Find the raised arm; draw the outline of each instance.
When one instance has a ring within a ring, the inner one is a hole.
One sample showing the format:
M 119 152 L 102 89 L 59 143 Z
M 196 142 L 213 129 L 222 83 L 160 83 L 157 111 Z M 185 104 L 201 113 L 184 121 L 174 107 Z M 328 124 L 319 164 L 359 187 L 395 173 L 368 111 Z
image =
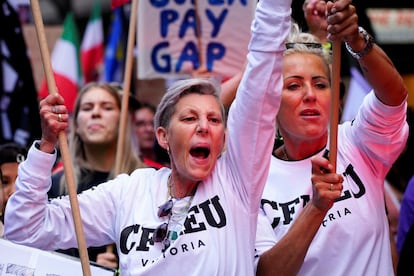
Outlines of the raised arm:
M 347 48 L 350 52 L 358 61 L 363 71 L 364 76 L 372 87 L 377 97 L 386 105 L 395 106 L 399 105 L 406 100 L 408 92 L 402 78 L 387 55 L 379 46 L 374 43 L 369 34 L 365 33 L 358 25 L 358 20 L 354 6 L 350 5 L 351 0 L 341 0 L 334 3 L 328 1 L 327 5 L 328 39 L 333 40 L 340 37 L 346 44 Z M 343 10 L 354 14 L 350 17 L 342 17 L 340 13 L 334 13 L 335 10 Z
M 241 80 L 245 68 L 245 64 L 244 64 L 240 71 L 232 77 L 226 81 L 222 83 L 221 88 L 221 92 L 220 97 L 226 109 L 228 109 L 233 101 L 236 95 L 237 90 Z
M 229 168 L 234 169 L 237 185 L 236 189 L 240 194 L 244 202 L 248 202 L 252 211 L 257 212 L 259 207 L 260 199 L 268 173 L 271 151 L 272 151 L 275 134 L 276 115 L 280 106 L 282 86 L 282 73 L 283 53 L 285 49 L 285 41 L 289 33 L 291 18 L 291 0 L 260 0 L 257 5 L 254 21 L 251 26 L 251 37 L 248 48 L 247 63 L 234 100 L 230 108 L 228 118 L 228 135 L 226 152 L 224 156 L 227 164 L 236 165 Z
M 307 25 L 309 29 L 309 32 L 316 36 L 323 43 L 327 43 L 327 35 L 326 6 L 326 2 L 321 0 L 305 0 L 303 4 L 303 10 Z

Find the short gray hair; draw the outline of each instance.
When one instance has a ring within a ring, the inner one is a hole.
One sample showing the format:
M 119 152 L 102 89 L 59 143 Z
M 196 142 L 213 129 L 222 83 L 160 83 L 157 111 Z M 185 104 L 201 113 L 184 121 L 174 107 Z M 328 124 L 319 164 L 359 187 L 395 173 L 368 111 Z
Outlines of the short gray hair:
M 167 128 L 169 125 L 171 117 L 175 110 L 175 106 L 181 98 L 187 95 L 192 94 L 211 95 L 215 97 L 220 106 L 221 112 L 223 118 L 223 122 L 226 122 L 225 113 L 224 107 L 219 97 L 220 91 L 220 86 L 215 82 L 211 80 L 198 78 L 193 78 L 191 79 L 179 80 L 173 83 L 167 91 L 161 100 L 158 106 L 154 119 L 154 126 L 156 130 L 159 126 Z

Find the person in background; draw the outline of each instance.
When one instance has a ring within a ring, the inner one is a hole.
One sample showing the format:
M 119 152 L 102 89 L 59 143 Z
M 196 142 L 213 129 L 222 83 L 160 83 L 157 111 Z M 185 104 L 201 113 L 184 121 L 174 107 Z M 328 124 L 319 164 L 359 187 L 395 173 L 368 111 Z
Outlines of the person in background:
M 0 204 L 0 238 L 3 238 L 4 234 L 4 212 L 5 208 L 4 197 L 4 192 L 2 186 L 3 186 L 2 177 L 2 173 L 0 168 Z
M 121 104 L 121 98 L 118 89 L 107 83 L 103 82 L 91 82 L 84 86 L 79 92 L 74 107 L 74 111 L 72 116 L 68 142 L 73 163 L 78 194 L 106 180 L 116 177 L 115 167 Z M 125 138 L 124 153 L 121 160 L 121 172 L 129 173 L 137 168 L 146 167 L 134 151 L 130 133 L 131 133 L 131 123 L 128 118 L 127 128 Z M 67 188 L 63 170 L 52 175 L 52 187 L 49 193 L 49 197 L 54 198 L 62 195 L 67 194 L 66 187 Z
M 397 271 L 396 275 L 399 276 L 410 276 L 414 274 L 414 267 L 412 261 L 413 263 L 414 257 L 414 224 L 412 224 L 406 233 L 404 237 L 404 242 L 400 251 L 399 260 L 397 267 Z
M 18 169 L 19 164 L 25 160 L 27 153 L 27 149 L 23 146 L 16 143 L 8 143 L 0 145 L 0 178 L 1 182 L 0 189 L 0 237 L 2 237 L 3 233 L 4 213 L 7 202 L 10 197 L 15 191 L 15 182 L 17 177 Z
M 407 186 L 402 199 L 401 204 L 400 213 L 400 217 L 398 226 L 397 241 L 397 247 L 399 254 L 404 246 L 406 236 L 409 230 L 414 224 L 414 175 L 410 180 Z
M 321 0 L 305 0 L 302 7 L 303 11 L 303 15 L 306 22 L 308 28 L 308 32 L 312 34 L 317 37 L 322 45 L 329 49 L 331 48 L 331 43 L 327 38 L 327 28 L 328 24 L 326 18 L 326 2 Z
M 408 107 L 407 114 L 407 120 L 410 127 L 409 139 L 407 143 L 404 151 L 397 160 L 388 174 L 389 178 L 389 181 L 393 183 L 393 187 L 396 187 L 402 195 L 401 198 L 400 213 L 397 228 L 397 244 L 398 255 L 397 276 L 410 275 L 414 275 L 414 268 L 413 264 L 414 256 L 414 176 L 413 172 L 414 168 L 412 165 L 413 164 L 414 152 L 413 126 L 414 120 L 414 110 L 412 107 Z
M 112 178 L 116 177 L 115 166 L 120 121 L 121 101 L 121 97 L 117 88 L 107 83 L 90 82 L 79 91 L 74 107 L 68 140 L 69 150 L 73 164 L 74 177 L 77 188 L 77 192 L 80 193 Z M 120 172 L 129 173 L 138 168 L 146 167 L 133 149 L 130 132 L 130 120 L 126 131 L 124 149 L 120 166 L 121 170 Z M 118 266 L 115 252 L 107 252 L 106 246 L 99 247 L 90 247 L 88 250 L 90 260 L 102 265 L 114 268 Z M 52 186 L 48 193 L 49 198 L 55 198 L 60 196 L 67 195 L 67 185 L 64 171 L 60 170 L 52 175 Z M 58 251 L 73 256 L 79 257 L 79 251 L 75 248 L 64 250 Z
M 138 102 L 137 107 L 132 110 L 132 116 L 133 132 L 135 135 L 139 149 L 140 156 L 145 164 L 151 167 L 158 169 L 169 165 L 169 161 L 168 154 L 164 153 L 165 154 L 160 154 L 161 150 L 157 151 L 155 147 L 160 145 L 156 145 L 156 139 L 154 125 L 154 118 L 156 111 L 156 107 L 149 103 L 144 103 Z
M 291 16 L 291 0 L 261 0 L 258 4 L 253 23 L 246 68 L 235 99 L 229 111 L 227 121 L 224 108 L 219 98 L 219 86 L 214 82 L 203 79 L 192 79 L 177 81 L 166 92 L 157 108 L 155 118 L 156 134 L 159 145 L 169 152 L 171 162 L 170 167 L 137 169 L 131 174 L 121 174 L 114 179 L 81 193 L 78 198 L 87 246 L 95 246 L 116 242 L 119 255 L 121 275 L 128 275 L 250 275 L 254 273 L 254 248 L 257 219 L 262 192 L 267 177 L 275 133 L 276 117 L 279 108 L 282 85 L 281 71 L 284 42 L 289 32 Z M 20 166 L 16 191 L 10 199 L 5 218 L 5 236 L 13 242 L 49 250 L 64 247 L 74 247 L 76 243 L 68 197 L 57 198 L 48 203 L 46 193 L 50 186 L 50 171 L 56 156 L 55 148 L 58 133 L 67 129 L 68 114 L 61 95 L 50 95 L 39 103 L 42 122 L 42 138 L 31 146 L 27 160 Z
M 408 135 L 408 125 L 406 121 L 407 99 L 407 90 L 401 77 L 388 57 L 363 28 L 359 28 L 355 9 L 350 0 L 340 0 L 326 3 L 328 40 L 338 39 L 345 42 L 349 51 L 359 63 L 373 90 L 366 97 L 353 121 L 340 124 L 338 130 L 336 170 L 324 155 L 329 148 L 328 141 L 331 94 L 331 84 L 329 64 L 319 40 L 311 34 L 292 34 L 286 43 L 287 49 L 284 54 L 283 71 L 284 85 L 281 104 L 277 119 L 279 131 L 284 144 L 274 150 L 267 182 L 262 197 L 262 211 L 259 215 L 256 246 L 258 259 L 257 275 L 394 275 L 390 245 L 389 226 L 385 210 L 384 191 L 384 179 L 391 166 L 404 148 Z

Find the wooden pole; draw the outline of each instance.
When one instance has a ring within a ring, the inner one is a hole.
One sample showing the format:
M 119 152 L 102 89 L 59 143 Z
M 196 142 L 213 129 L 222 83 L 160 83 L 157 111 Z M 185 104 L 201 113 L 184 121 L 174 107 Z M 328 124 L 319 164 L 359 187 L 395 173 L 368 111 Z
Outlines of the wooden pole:
M 83 274 L 85 276 L 90 276 L 91 274 L 88 253 L 85 240 L 77 197 L 77 192 L 75 186 L 74 175 L 68 147 L 66 135 L 64 131 L 61 131 L 58 136 L 59 147 L 64 168 L 65 177 L 67 182 L 69 196 L 74 223 L 78 246 Z M 58 93 L 54 77 L 45 33 L 42 17 L 38 0 L 31 0 L 31 7 L 40 48 L 49 94 L 56 94 Z
M 332 43 L 332 67 L 331 71 L 332 85 L 332 94 L 331 101 L 330 118 L 329 149 L 329 159 L 334 167 L 333 172 L 336 172 L 337 156 L 337 135 L 338 131 L 339 111 L 340 85 L 340 74 L 341 52 L 341 41 L 337 40 Z
M 123 94 L 122 99 L 121 110 L 120 123 L 118 133 L 117 149 L 115 163 L 115 175 L 122 173 L 121 168 L 121 161 L 124 155 L 124 147 L 127 123 L 129 111 L 128 107 L 129 103 L 128 103 L 130 91 L 130 87 L 132 76 L 132 67 L 134 58 L 133 53 L 135 39 L 136 27 L 138 4 L 138 0 L 132 0 L 131 12 L 130 16 L 129 25 L 129 31 L 128 36 L 125 68 L 124 73 Z M 114 244 L 111 244 L 106 247 L 106 252 L 114 252 Z
M 128 102 L 130 91 L 131 80 L 132 74 L 132 67 L 134 58 L 133 53 L 135 38 L 136 28 L 137 14 L 138 4 L 138 0 L 132 0 L 132 4 L 129 24 L 129 28 L 125 67 L 124 76 L 123 93 L 121 109 L 121 113 L 119 130 L 118 137 L 117 149 L 115 165 L 115 174 L 124 173 L 121 170 L 121 161 L 123 157 L 124 153 L 124 144 L 126 132 L 126 128 L 128 117 L 129 112 L 128 107 Z
M 198 55 L 200 66 L 198 70 L 202 72 L 204 72 L 204 70 L 207 70 L 205 63 L 203 52 L 202 38 L 201 23 L 199 11 L 198 0 L 194 0 L 194 4 L 196 16 L 196 19 L 197 41 Z

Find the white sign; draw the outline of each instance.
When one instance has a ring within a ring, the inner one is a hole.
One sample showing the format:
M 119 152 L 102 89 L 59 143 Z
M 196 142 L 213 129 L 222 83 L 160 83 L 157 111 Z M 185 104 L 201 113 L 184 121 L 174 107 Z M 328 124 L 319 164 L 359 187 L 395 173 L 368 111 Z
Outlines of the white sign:
M 82 267 L 79 259 L 58 253 L 45 251 L 21 245 L 18 245 L 4 239 L 0 239 L 0 276 L 16 275 L 33 276 L 67 276 L 82 275 Z M 90 268 L 92 276 L 113 276 L 116 274 L 114 270 L 91 264 Z
M 250 37 L 250 26 L 252 21 L 257 0 L 201 0 L 197 1 L 189 0 L 154 0 L 150 1 L 140 1 L 138 9 L 138 79 L 181 77 L 189 76 L 195 70 L 203 68 L 222 79 L 231 77 L 242 69 L 246 58 L 248 44 Z M 198 24 L 197 14 L 199 18 Z
M 414 9 L 389 9 L 371 8 L 367 10 L 367 14 L 370 19 L 371 23 L 376 35 L 376 39 L 379 43 L 386 44 L 395 44 L 414 43 Z

